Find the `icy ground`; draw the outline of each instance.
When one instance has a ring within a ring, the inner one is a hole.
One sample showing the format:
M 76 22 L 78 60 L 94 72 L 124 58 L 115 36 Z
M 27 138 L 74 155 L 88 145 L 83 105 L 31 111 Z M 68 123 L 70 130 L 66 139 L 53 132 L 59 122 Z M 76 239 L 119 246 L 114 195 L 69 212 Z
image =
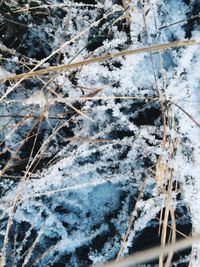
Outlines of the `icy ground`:
M 199 40 L 200 20 L 199 16 L 200 4 L 199 0 L 160 0 L 132 1 L 104 0 L 98 1 L 60 0 L 10 1 L 0 1 L 0 139 L 0 164 L 1 168 L 0 197 L 0 232 L 1 266 L 34 267 L 91 266 L 120 258 L 156 245 L 164 244 L 200 232 L 200 170 L 199 163 L 200 147 L 199 142 L 200 104 L 200 46 L 196 45 L 171 48 L 160 51 L 120 57 L 42 76 L 35 76 L 21 81 L 3 80 L 7 76 L 27 72 L 39 65 L 44 68 L 83 60 L 121 51 L 181 40 Z M 194 247 L 168 257 L 164 265 L 162 259 L 140 266 L 192 266 L 200 267 L 200 247 Z M 48 57 L 42 65 L 41 60 Z

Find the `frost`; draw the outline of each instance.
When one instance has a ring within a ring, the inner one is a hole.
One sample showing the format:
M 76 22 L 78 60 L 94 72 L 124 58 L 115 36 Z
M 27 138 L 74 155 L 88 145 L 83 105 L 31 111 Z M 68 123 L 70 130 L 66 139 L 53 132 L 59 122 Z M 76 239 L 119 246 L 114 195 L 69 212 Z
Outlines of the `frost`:
M 9 76 L 10 76 L 10 73 L 1 67 L 0 68 L 0 79 L 4 79 Z
M 47 105 L 47 100 L 43 92 L 41 91 L 34 93 L 34 95 L 33 95 L 27 99 L 23 101 L 25 102 L 21 103 L 24 105 L 39 105 L 39 107 L 44 109 L 45 105 Z

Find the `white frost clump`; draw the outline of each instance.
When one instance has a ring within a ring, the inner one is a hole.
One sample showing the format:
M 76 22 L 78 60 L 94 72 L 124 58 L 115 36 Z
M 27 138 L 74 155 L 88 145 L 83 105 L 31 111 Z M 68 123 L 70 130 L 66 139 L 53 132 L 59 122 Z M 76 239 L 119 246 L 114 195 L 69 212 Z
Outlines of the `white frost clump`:
M 26 98 L 23 102 L 23 105 L 29 106 L 30 105 L 39 105 L 39 107 L 44 109 L 45 105 L 47 105 L 48 101 L 47 103 L 47 99 L 42 91 L 37 91 L 39 92 L 36 92 L 31 96 L 27 99 Z

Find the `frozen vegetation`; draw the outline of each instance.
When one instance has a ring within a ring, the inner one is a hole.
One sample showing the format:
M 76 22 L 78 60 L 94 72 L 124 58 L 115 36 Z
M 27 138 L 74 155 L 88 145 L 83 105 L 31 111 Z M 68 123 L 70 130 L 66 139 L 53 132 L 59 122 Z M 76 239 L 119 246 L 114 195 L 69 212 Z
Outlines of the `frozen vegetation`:
M 47 266 L 58 267 L 91 266 L 120 258 L 154 246 L 164 245 L 200 232 L 200 183 L 199 179 L 200 93 L 200 47 L 198 43 L 200 39 L 200 0 L 142 0 L 136 1 L 122 0 L 51 0 L 18 1 L 6 0 L 0 2 L 0 169 L 0 227 L 1 267 L 42 267 Z M 16 74 L 26 73 L 32 70 L 72 63 L 119 52 L 168 42 L 169 48 L 149 52 L 127 55 L 76 67 L 20 79 L 11 79 Z M 191 248 L 139 266 L 167 267 L 200 266 L 200 248 L 195 245 Z M 177 47 L 170 48 L 171 42 L 197 40 L 195 45 L 177 43 Z

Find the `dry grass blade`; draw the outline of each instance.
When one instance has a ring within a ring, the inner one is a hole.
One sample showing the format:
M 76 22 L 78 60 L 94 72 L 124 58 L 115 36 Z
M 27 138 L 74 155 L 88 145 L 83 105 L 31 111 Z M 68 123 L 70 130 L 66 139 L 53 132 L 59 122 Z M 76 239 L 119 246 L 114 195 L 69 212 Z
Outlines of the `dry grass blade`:
M 125 267 L 136 266 L 139 264 L 147 262 L 157 258 L 161 255 L 166 254 L 164 255 L 171 253 L 179 251 L 189 247 L 195 243 L 200 241 L 200 235 L 198 234 L 188 239 L 183 239 L 180 241 L 178 241 L 169 245 L 165 245 L 164 247 L 157 247 L 139 252 L 122 260 L 118 262 L 112 262 L 104 265 L 100 265 L 97 267 Z
M 93 93 L 89 94 L 84 96 L 72 98 L 73 97 L 62 97 L 58 95 L 58 97 L 54 98 L 48 98 L 48 104 L 55 104 L 55 102 L 66 103 L 69 101 L 82 101 L 82 102 L 90 100 L 92 101 L 99 100 L 135 100 L 152 101 L 154 102 L 160 100 L 158 97 L 138 96 L 115 96 L 113 95 L 109 96 L 103 95 L 105 96 L 91 96 L 95 94 Z M 20 117 L 25 118 L 23 117 L 29 118 L 33 118 L 38 117 L 31 114 L 25 115 L 4 114 L 0 114 L 1 119 L 2 118 L 7 117 L 19 118 Z M 23 102 L 27 101 L 27 99 L 22 99 L 18 100 L 12 99 L 14 100 L 6 100 L 2 102 L 8 104 L 18 102 L 18 101 Z
M 143 191 L 144 193 L 145 184 L 145 180 L 142 184 L 142 185 L 141 189 L 137 198 L 137 201 L 135 205 L 134 206 L 131 216 L 129 220 L 129 223 L 125 234 L 122 240 L 122 243 L 119 251 L 116 258 L 116 262 L 118 262 L 120 260 L 122 252 L 123 252 L 125 246 L 128 239 L 128 237 L 129 235 L 134 222 L 136 214 L 136 209 L 137 203 L 141 198 Z
M 34 70 L 27 73 L 23 73 L 18 75 L 8 76 L 3 79 L 0 79 L 0 82 L 4 82 L 7 80 L 18 80 L 25 79 L 36 76 L 40 75 L 44 75 L 52 72 L 61 71 L 67 69 L 72 69 L 91 64 L 108 60 L 115 58 L 124 56 L 140 54 L 142 53 L 159 51 L 171 48 L 177 48 L 185 46 L 198 45 L 200 44 L 200 40 L 199 40 L 193 39 L 195 40 L 184 40 L 166 43 L 164 44 L 159 44 L 141 48 L 139 48 L 131 50 L 127 50 L 111 54 L 109 54 L 102 56 L 81 61 L 74 63 L 60 65 L 47 68 L 35 71 Z M 5 95 L 1 97 L 0 101 L 5 98 L 8 94 L 7 92 Z M 40 66 L 42 65 L 41 63 Z
M 172 200 L 171 198 L 172 188 L 172 170 L 168 168 L 166 169 L 166 173 L 167 177 L 168 175 L 170 176 L 168 180 L 169 180 L 169 186 L 167 198 L 166 203 L 167 201 L 164 213 L 164 220 L 162 226 L 161 244 L 161 246 L 165 246 L 167 239 L 167 234 L 168 222 L 170 211 L 173 216 Z M 173 228 L 172 234 L 173 232 L 172 238 L 173 236 L 173 240 L 175 243 L 176 233 L 174 230 L 176 229 L 175 220 L 173 220 Z M 160 255 L 159 260 L 159 267 L 163 267 L 164 257 L 166 255 Z M 167 262 L 165 266 L 166 267 L 170 264 L 173 254 L 170 253 L 168 257 Z
M 99 3 L 96 5 L 89 4 L 77 3 L 72 3 L 74 4 L 70 3 L 66 4 L 67 3 L 63 3 L 58 4 L 49 4 L 36 6 L 30 7 L 29 5 L 28 9 L 29 11 L 34 10 L 45 8 L 57 8 L 55 7 L 61 8 L 66 7 L 70 7 L 72 6 L 73 8 L 88 7 L 103 8 L 103 5 Z M 23 8 L 19 8 L 13 11 L 14 13 L 27 12 L 27 7 Z
M 175 243 L 176 239 L 176 221 L 173 207 L 171 205 L 170 210 L 170 214 L 172 219 L 172 223 L 171 230 L 172 234 L 171 243 Z M 167 258 L 167 260 L 165 264 L 165 267 L 170 267 L 171 262 L 173 257 L 173 252 L 169 253 L 169 254 Z M 170 241 L 169 242 L 170 244 Z
M 4 238 L 2 252 L 0 262 L 0 267 L 4 267 L 5 266 L 6 256 L 7 251 L 6 251 L 9 239 L 9 235 L 10 231 L 13 221 L 13 217 L 15 213 L 17 206 L 17 204 L 20 198 L 20 193 L 17 193 L 14 199 L 12 208 L 11 213 L 11 215 L 9 216 Z
M 180 234 L 182 237 L 186 238 L 190 238 L 190 237 L 186 235 L 182 232 L 180 231 L 176 228 L 176 230 L 175 228 L 176 233 Z M 174 226 L 169 224 L 167 225 L 169 229 L 174 230 L 173 227 Z M 160 221 L 160 218 L 156 217 L 157 220 Z M 171 211 L 170 210 L 170 212 L 171 212 Z M 162 224 L 162 221 L 161 222 Z
M 182 20 L 176 21 L 170 24 L 164 25 L 159 28 L 159 30 L 162 30 L 178 24 L 183 23 L 187 23 L 189 21 L 194 20 L 200 17 L 200 14 L 197 15 L 193 16 L 192 16 L 188 18 Z
M 4 166 L 0 172 L 0 179 L 3 174 L 4 176 L 4 173 L 8 170 L 10 166 L 12 166 L 13 159 L 16 159 L 17 155 L 25 142 L 27 141 L 27 138 L 31 132 L 36 126 L 38 123 L 40 119 L 40 117 L 35 123 L 31 129 L 29 131 L 27 135 L 28 136 L 24 138 L 23 141 L 20 142 L 20 146 L 15 150 L 11 157 L 7 162 L 5 166 Z
M 125 10 L 126 19 L 129 25 L 131 24 L 131 17 L 128 10 L 128 5 L 127 0 L 122 0 L 122 5 L 123 3 L 124 8 L 126 11 Z
M 200 127 L 200 123 L 196 121 L 192 115 L 191 115 L 180 106 L 178 104 L 171 101 L 170 102 L 178 108 L 192 120 L 196 125 L 196 126 Z
M 163 63 L 162 52 L 163 51 L 159 50 L 159 57 L 160 65 L 160 69 L 162 80 L 162 88 L 164 92 L 159 88 L 158 89 L 158 93 L 159 93 L 161 109 L 162 113 L 163 125 L 163 136 L 162 147 L 164 150 L 166 143 L 166 139 L 167 121 L 166 114 L 164 105 L 165 99 L 161 99 L 161 98 L 165 98 L 165 92 L 166 88 L 165 87 L 164 74 Z M 154 22 L 155 27 L 157 34 L 157 42 L 160 43 L 160 37 L 156 19 L 155 12 L 153 12 Z
M 158 190 L 162 188 L 163 179 L 166 168 L 166 164 L 164 163 L 161 154 L 158 158 L 156 165 L 156 173 L 155 177 Z

